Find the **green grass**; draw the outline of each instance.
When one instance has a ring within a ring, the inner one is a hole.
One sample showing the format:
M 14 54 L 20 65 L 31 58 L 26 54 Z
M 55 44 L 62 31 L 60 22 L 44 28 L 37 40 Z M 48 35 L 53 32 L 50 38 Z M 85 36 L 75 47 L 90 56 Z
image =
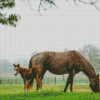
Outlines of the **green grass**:
M 47 90 L 46 91 L 36 92 L 38 91 L 33 92 L 23 93 L 13 94 L 11 95 L 7 94 L 9 95 L 4 95 L 0 96 L 0 100 L 100 100 L 100 94 L 98 93 L 84 92 L 77 93 L 77 92 L 68 93 L 64 93 L 59 91 L 55 91 L 51 90 L 52 91 Z
M 19 93 L 23 93 L 24 91 L 24 85 L 0 85 L 0 95 L 9 94 Z M 46 91 L 44 90 L 50 90 L 59 91 L 63 89 L 64 89 L 65 85 L 43 85 L 42 89 L 43 88 L 42 90 Z M 90 85 L 73 85 L 73 90 L 74 92 L 78 91 L 76 92 L 85 91 L 83 90 L 87 91 L 91 91 L 91 90 L 89 86 Z M 34 85 L 33 90 L 31 92 L 37 91 L 36 90 L 36 85 Z M 67 91 L 70 92 L 69 88 L 69 86 Z
M 68 91 L 65 93 L 60 91 L 62 88 L 63 90 L 65 86 L 63 85 L 43 85 L 43 91 L 39 92 L 36 91 L 36 85 L 33 86 L 34 90 L 30 91 L 31 92 L 24 93 L 23 85 L 0 85 L 0 100 L 100 100 L 100 93 L 94 93 L 91 91 L 89 86 L 87 85 L 74 85 L 73 88 L 73 92 L 70 92 L 68 87 Z

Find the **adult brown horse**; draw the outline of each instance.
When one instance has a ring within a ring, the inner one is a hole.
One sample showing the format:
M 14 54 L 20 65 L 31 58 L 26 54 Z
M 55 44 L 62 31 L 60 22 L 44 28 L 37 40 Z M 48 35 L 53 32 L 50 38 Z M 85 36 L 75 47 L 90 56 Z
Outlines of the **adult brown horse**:
M 67 80 L 66 85 L 64 89 L 64 92 L 66 92 L 68 86 L 70 83 L 70 91 L 72 91 L 73 79 L 75 75 L 76 74 L 81 71 L 83 71 L 89 79 L 90 83 L 90 86 L 93 92 L 99 92 L 99 73 L 97 76 L 93 67 L 90 63 L 90 62 L 85 59 L 80 53 L 74 50 L 73 51 L 63 52 L 47 52 L 49 51 L 39 53 L 32 56 L 29 62 L 29 69 L 33 67 L 32 66 L 36 65 L 40 67 L 41 69 L 42 67 L 42 80 L 43 78 L 43 77 L 46 71 L 47 70 L 54 74 L 60 75 L 64 74 L 69 73 L 69 75 Z

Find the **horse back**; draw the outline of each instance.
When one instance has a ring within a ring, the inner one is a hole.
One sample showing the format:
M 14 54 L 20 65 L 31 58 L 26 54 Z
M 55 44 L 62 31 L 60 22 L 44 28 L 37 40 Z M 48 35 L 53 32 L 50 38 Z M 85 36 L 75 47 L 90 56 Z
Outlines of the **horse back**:
M 74 50 L 71 51 L 63 52 L 50 52 L 48 51 L 39 53 L 35 55 L 33 55 L 33 56 L 30 60 L 29 64 L 29 68 L 32 68 L 33 65 L 36 65 L 43 69 L 45 68 L 46 70 L 50 70 L 49 71 L 54 73 L 54 69 L 56 74 L 57 73 L 60 74 L 59 70 L 62 70 L 61 74 L 64 73 L 69 73 L 70 70 L 74 69 L 78 72 L 80 71 L 84 71 L 86 73 L 90 70 L 91 75 L 92 73 L 95 74 L 94 68 L 93 67 L 88 60 L 84 57 L 78 52 Z

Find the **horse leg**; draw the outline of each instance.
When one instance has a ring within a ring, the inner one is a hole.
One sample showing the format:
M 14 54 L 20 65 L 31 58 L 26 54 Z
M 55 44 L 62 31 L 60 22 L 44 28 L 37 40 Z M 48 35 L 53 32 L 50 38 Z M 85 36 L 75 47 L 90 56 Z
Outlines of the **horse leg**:
M 26 92 L 28 92 L 28 86 L 29 80 L 26 80 Z
M 67 89 L 70 82 L 70 91 L 72 91 L 73 79 L 73 78 L 75 74 L 75 70 L 72 70 L 69 74 L 66 84 L 65 89 L 64 87 L 64 91 L 65 93 Z
M 42 80 L 46 71 L 47 70 L 42 70 L 41 79 Z
M 28 92 L 28 88 L 29 82 L 31 80 L 24 79 L 24 92 Z
M 67 80 L 65 88 L 64 87 L 64 91 L 65 93 L 69 84 L 69 76 L 71 75 L 69 75 Z
M 34 79 L 35 78 L 33 78 L 30 85 L 31 85 L 30 87 L 31 91 L 33 89 Z
M 39 87 L 41 91 L 42 89 L 42 80 L 40 75 L 39 77 Z
M 24 80 L 24 92 L 27 92 L 27 80 L 24 79 L 23 82 Z
M 39 88 L 38 87 L 38 82 L 36 80 L 37 90 L 37 92 Z
M 40 88 L 42 91 L 42 80 L 40 76 Z
M 40 81 L 40 90 L 42 90 L 42 81 Z
M 47 70 L 42 70 L 41 79 L 41 91 L 42 89 L 42 80 L 46 71 Z M 36 81 L 37 89 L 38 91 L 38 87 L 39 87 L 37 82 Z
M 36 76 L 37 87 L 37 91 L 40 91 L 41 83 L 41 81 L 39 75 Z
M 37 82 L 37 90 L 40 90 L 38 91 L 42 90 L 42 81 L 41 76 L 40 74 L 36 80 Z
M 72 89 L 74 76 L 75 76 L 75 70 L 72 70 L 70 73 L 70 77 L 69 81 L 70 85 L 70 90 L 72 93 L 73 90 Z
M 31 91 L 33 86 L 34 80 L 35 79 L 31 79 L 28 84 L 28 92 L 30 89 Z
M 25 89 L 26 89 L 26 85 L 25 80 L 23 80 L 24 82 L 24 92 L 26 92 Z

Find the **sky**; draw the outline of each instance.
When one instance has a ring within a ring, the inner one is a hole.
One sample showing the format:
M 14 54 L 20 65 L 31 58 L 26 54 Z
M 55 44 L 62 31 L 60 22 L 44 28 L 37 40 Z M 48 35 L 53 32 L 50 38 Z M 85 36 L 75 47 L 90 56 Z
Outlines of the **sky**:
M 100 48 L 100 13 L 93 5 L 83 4 L 76 0 L 77 4 L 77 5 L 72 1 L 70 0 L 68 4 L 65 0 L 57 0 L 55 1 L 57 5 L 58 9 L 57 8 L 49 9 L 45 12 L 42 8 L 41 11 L 41 17 L 37 11 L 40 0 L 33 0 L 32 4 L 34 5 L 32 10 L 27 1 L 23 2 L 19 1 L 21 0 L 16 0 L 16 5 L 14 9 L 5 9 L 0 12 L 5 13 L 5 11 L 8 15 L 11 13 L 15 13 L 20 15 L 21 16 L 21 20 L 17 23 L 17 27 L 5 26 L 4 27 L 1 23 L 0 26 L 0 59 L 7 59 L 11 61 L 17 60 L 21 57 L 29 60 L 32 53 L 32 52 L 37 51 L 37 52 L 48 51 L 63 52 L 66 47 L 70 50 L 77 50 L 85 45 L 90 44 L 92 44 Z M 100 1 L 97 5 L 99 7 L 100 5 Z

